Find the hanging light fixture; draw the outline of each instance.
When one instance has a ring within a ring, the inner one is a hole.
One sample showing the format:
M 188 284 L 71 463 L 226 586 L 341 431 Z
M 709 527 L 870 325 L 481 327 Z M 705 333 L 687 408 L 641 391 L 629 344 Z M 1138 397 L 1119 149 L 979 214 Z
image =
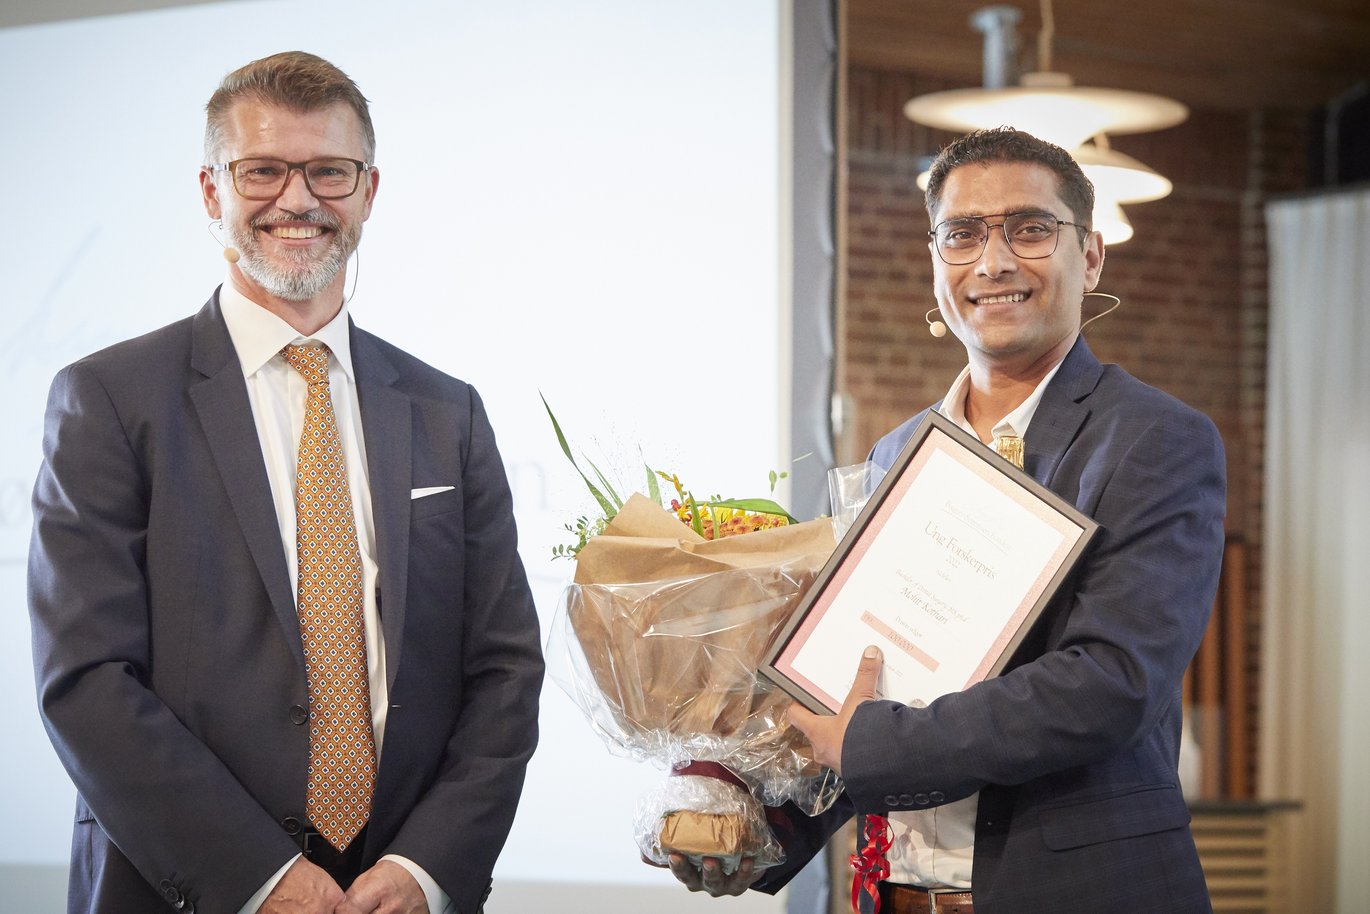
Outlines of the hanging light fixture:
M 916 97 L 907 102 L 903 111 L 911 120 L 931 127 L 960 132 L 1011 125 L 1069 150 L 1096 188 L 1095 228 L 1102 232 L 1106 243 L 1117 244 L 1132 238 L 1133 230 L 1119 203 L 1148 202 L 1170 194 L 1172 182 L 1136 159 L 1111 149 L 1106 135 L 1143 132 L 1171 127 L 1186 119 L 1189 111 L 1183 104 L 1161 96 L 1123 90 L 1075 86 L 1069 75 L 1051 71 L 1051 45 L 1055 30 L 1051 0 L 1041 0 L 1042 27 L 1038 37 L 1038 71 L 1022 75 L 1016 86 L 1006 86 L 1009 59 L 1016 45 L 1011 31 L 1021 15 L 1015 7 L 1000 6 L 981 9 L 971 16 L 971 25 L 985 34 L 985 87 L 938 92 Z M 926 187 L 926 175 L 919 177 L 919 187 Z
M 1182 103 L 1157 95 L 1123 90 L 1075 86 L 1069 74 L 1052 71 L 1051 50 L 1054 28 L 1051 0 L 1041 0 L 1042 27 L 1038 39 L 1038 71 L 1022 75 L 1017 86 L 951 90 L 914 97 L 905 106 L 905 113 L 911 120 L 936 128 L 962 132 L 1008 124 L 1067 149 L 1074 149 L 1100 133 L 1119 134 L 1143 132 L 1171 127 L 1185 120 L 1189 111 Z M 992 28 L 1005 26 L 1011 28 L 1019 13 L 1012 7 L 983 10 L 972 17 L 972 25 L 987 33 L 987 53 Z M 995 39 L 997 47 L 1011 47 L 1013 42 Z M 1005 16 L 1000 9 L 1011 11 L 1012 16 Z

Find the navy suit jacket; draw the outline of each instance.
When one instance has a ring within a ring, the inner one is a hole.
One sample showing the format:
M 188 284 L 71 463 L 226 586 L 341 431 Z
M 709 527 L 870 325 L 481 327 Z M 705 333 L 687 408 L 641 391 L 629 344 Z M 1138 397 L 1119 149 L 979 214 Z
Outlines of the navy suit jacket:
M 1002 675 L 917 709 L 886 700 L 861 704 L 846 733 L 842 761 L 846 793 L 838 808 L 812 821 L 791 810 L 790 860 L 756 886 L 764 890 L 778 889 L 852 812 L 932 808 L 979 792 L 972 880 L 977 914 L 1045 914 L 1064 910 L 1146 914 L 1208 911 L 1210 906 L 1177 776 L 1182 675 L 1203 636 L 1215 593 L 1224 541 L 1225 467 L 1221 441 L 1211 421 L 1185 404 L 1096 359 L 1080 337 L 1047 387 L 1024 441 L 1025 472 L 1100 523 L 1099 535 L 1074 576 L 1051 602 Z M 888 468 L 923 417 L 920 413 L 877 443 L 871 459 Z
M 73 842 L 69 910 L 75 912 L 191 911 L 231 914 L 299 849 L 289 833 L 304 822 L 308 737 L 305 669 L 292 586 L 244 379 L 216 295 L 193 317 L 86 357 L 61 371 L 52 385 L 45 424 L 44 457 L 35 489 L 29 589 L 37 686 L 44 724 L 79 793 Z M 353 326 L 351 340 L 375 522 L 390 707 L 363 858 L 368 866 L 387 852 L 409 857 L 429 872 L 463 913 L 478 910 L 514 813 L 537 734 L 537 702 L 543 670 L 537 620 L 518 554 L 510 493 L 489 423 L 475 390 Z M 411 501 L 411 488 L 453 485 L 453 490 Z

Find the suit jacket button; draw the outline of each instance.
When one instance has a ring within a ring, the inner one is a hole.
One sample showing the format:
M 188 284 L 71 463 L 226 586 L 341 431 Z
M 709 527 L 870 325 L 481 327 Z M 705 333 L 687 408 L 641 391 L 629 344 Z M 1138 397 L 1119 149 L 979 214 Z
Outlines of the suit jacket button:
M 300 833 L 302 829 L 302 823 L 297 817 L 287 817 L 281 820 L 281 824 L 287 834 L 294 836 Z
M 308 721 L 309 715 L 307 709 L 299 705 L 293 705 L 290 709 L 290 719 L 293 724 L 298 725 L 303 725 Z
M 914 803 L 920 806 L 925 806 L 929 804 L 929 796 L 924 793 L 918 793 L 912 797 Z
M 929 797 L 932 802 L 939 804 L 945 802 L 946 798 L 945 793 L 941 791 L 933 791 L 929 793 Z
M 176 906 L 181 897 L 179 892 L 174 886 L 167 884 L 162 893 L 165 900 L 174 906 Z
M 904 806 L 911 806 L 914 802 L 914 797 L 906 793 L 899 795 L 898 800 L 899 805 Z
M 900 797 L 891 794 L 884 797 L 884 803 L 886 807 L 891 808 L 900 805 Z

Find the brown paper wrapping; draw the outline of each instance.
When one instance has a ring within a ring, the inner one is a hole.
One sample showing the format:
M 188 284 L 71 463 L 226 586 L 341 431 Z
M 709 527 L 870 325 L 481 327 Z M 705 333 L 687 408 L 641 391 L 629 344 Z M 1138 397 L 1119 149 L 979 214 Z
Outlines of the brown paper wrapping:
M 664 853 L 676 852 L 689 856 L 725 858 L 740 857 L 749 845 L 749 830 L 742 815 L 732 814 L 715 814 L 684 810 L 678 810 L 665 814 L 659 836 L 660 845 Z
M 574 581 L 566 593 L 566 615 L 615 723 L 633 744 L 659 746 L 665 738 L 687 739 L 704 733 L 745 746 L 742 769 L 779 752 L 799 752 L 803 775 L 818 773 L 805 739 L 783 721 L 789 698 L 757 677 L 757 669 L 772 640 L 835 547 L 831 521 L 823 519 L 708 541 L 649 499 L 634 494 L 603 533 L 591 539 L 579 553 Z

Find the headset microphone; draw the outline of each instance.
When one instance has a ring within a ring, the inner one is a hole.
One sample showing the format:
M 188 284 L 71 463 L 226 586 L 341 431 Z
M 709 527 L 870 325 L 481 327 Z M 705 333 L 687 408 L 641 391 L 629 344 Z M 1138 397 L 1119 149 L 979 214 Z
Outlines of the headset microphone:
M 1085 298 L 1091 296 L 1104 298 L 1109 300 L 1113 303 L 1103 311 L 1085 320 L 1079 327 L 1082 332 L 1090 323 L 1111 313 L 1119 307 L 1121 303 L 1120 297 L 1107 293 L 1089 291 L 1084 293 Z
M 223 256 L 226 261 L 231 264 L 236 264 L 240 259 L 240 252 L 235 248 L 225 244 L 219 236 L 214 230 L 217 228 L 222 231 L 223 225 L 221 220 L 212 220 L 207 227 L 212 237 L 223 246 Z
M 928 324 L 928 328 L 930 333 L 933 337 L 940 338 L 944 337 L 947 332 L 947 328 L 944 322 L 940 320 L 933 320 L 932 315 L 938 312 L 939 308 L 932 308 L 925 315 L 925 320 Z

